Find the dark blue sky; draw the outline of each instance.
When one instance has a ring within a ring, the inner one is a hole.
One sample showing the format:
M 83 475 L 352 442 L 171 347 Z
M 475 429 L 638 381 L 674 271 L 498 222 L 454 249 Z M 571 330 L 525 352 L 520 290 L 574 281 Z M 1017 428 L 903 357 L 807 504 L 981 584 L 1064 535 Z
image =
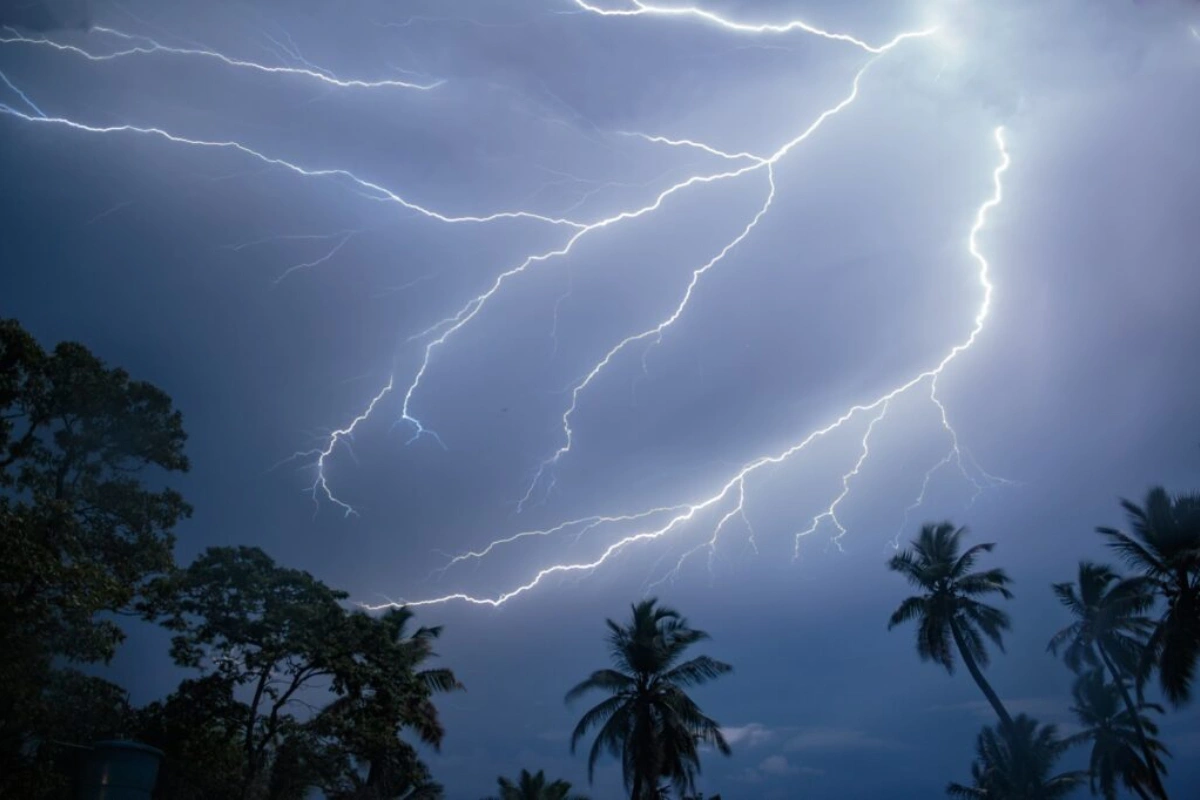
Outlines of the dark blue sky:
M 952 463 L 933 474 L 923 505 L 905 517 L 929 469 L 953 452 L 926 380 L 893 400 L 838 511 L 844 536 L 826 519 L 793 556 L 794 536 L 839 495 L 873 413 L 862 412 L 803 452 L 746 480 L 745 511 L 671 575 L 682 554 L 707 543 L 738 492 L 658 540 L 628 546 L 595 571 L 553 576 L 497 609 L 455 602 L 420 609 L 422 622 L 447 626 L 441 652 L 469 689 L 441 704 L 450 736 L 430 765 L 453 799 L 485 796 L 498 774 L 542 768 L 585 785 L 584 759 L 569 756 L 565 739 L 581 709 L 563 707 L 564 691 L 605 661 L 602 623 L 650 590 L 714 635 L 704 651 L 735 664 L 735 675 L 697 693 L 704 709 L 730 728 L 734 758 L 706 760 L 703 787 L 736 798 L 937 796 L 948 779 L 966 780 L 974 733 L 989 717 L 971 680 L 917 662 L 910 630 L 885 631 L 886 618 L 907 588 L 883 568 L 895 535 L 944 516 L 969 526 L 1017 580 L 1009 650 L 988 672 L 1011 708 L 1065 723 L 1070 675 L 1043 650 L 1064 619 L 1048 590 L 1084 557 L 1105 557 L 1092 528 L 1121 522 L 1116 500 L 1152 486 L 1200 488 L 1200 361 L 1196 360 L 1200 195 L 1199 16 L 1182 2 L 957 2 L 732 2 L 708 6 L 740 21 L 803 20 L 875 44 L 940 21 L 939 35 L 902 43 L 869 68 L 856 100 L 775 165 L 776 198 L 756 228 L 699 282 L 686 310 L 655 347 L 623 351 L 580 396 L 573 449 L 516 513 L 540 462 L 558 448 L 571 390 L 611 346 L 669 316 L 693 273 L 743 231 L 768 197 L 766 169 L 673 193 L 658 210 L 586 235 L 567 257 L 532 264 L 435 352 L 409 409 L 446 444 L 413 435 L 393 392 L 327 462 L 330 486 L 358 515 L 311 496 L 312 458 L 275 466 L 293 452 L 322 447 L 393 376 L 403 390 L 421 365 L 424 343 L 406 338 L 453 314 L 527 256 L 562 247 L 573 230 L 528 219 L 446 224 L 369 196 L 345 177 L 305 177 L 230 149 L 181 144 L 137 132 L 90 133 L 70 125 L 156 127 L 192 141 L 231 141 L 308 169 L 343 169 L 447 216 L 518 210 L 591 222 L 647 205 L 676 182 L 749 164 L 623 135 L 633 131 L 768 155 L 845 97 L 869 52 L 804 33 L 750 34 L 687 18 L 599 18 L 566 1 L 335 4 L 291 2 L 93 4 L 94 23 L 179 48 L 208 49 L 262 64 L 331 69 L 340 79 L 446 81 L 435 89 L 341 88 L 309 76 L 240 68 L 201 56 L 162 52 L 95 61 L 42 44 L 0 42 L 0 70 L 34 105 L 0 85 L 0 102 L 26 116 L 0 115 L 0 314 L 18 317 L 46 343 L 72 338 L 170 392 L 185 413 L 193 471 L 181 484 L 197 512 L 178 532 L 181 561 L 212 544 L 253 543 L 369 603 L 463 592 L 489 598 L 523 585 L 551 563 L 589 563 L 622 536 L 655 528 L 624 525 L 526 539 L 437 575 L 449 557 L 506 536 L 596 514 L 619 515 L 710 498 L 753 459 L 776 453 L 934 366 L 969 333 L 983 297 L 966 239 L 999 157 L 991 131 L 1003 124 L 1013 165 L 978 241 L 996 284 L 989 316 L 976 342 L 946 367 L 938 389 L 978 490 Z M 176 683 L 159 631 L 138 631 L 112 668 L 143 703 Z M 1193 708 L 1165 719 L 1176 797 L 1200 783 L 1200 717 Z M 129 47 L 130 41 L 97 31 L 49 35 L 99 56 Z M 599 774 L 594 796 L 614 796 L 613 766 Z

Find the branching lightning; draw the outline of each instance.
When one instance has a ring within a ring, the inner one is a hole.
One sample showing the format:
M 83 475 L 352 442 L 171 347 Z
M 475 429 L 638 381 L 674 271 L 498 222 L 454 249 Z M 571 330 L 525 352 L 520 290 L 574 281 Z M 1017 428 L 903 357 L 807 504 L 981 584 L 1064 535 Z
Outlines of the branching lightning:
M 111 61 L 136 56 L 163 54 L 216 60 L 230 67 L 270 74 L 297 76 L 317 81 L 338 88 L 400 88 L 426 91 L 439 87 L 444 81 L 423 84 L 393 79 L 368 80 L 339 78 L 327 69 L 309 66 L 303 67 L 269 65 L 229 56 L 214 50 L 167 46 L 147 37 L 130 35 L 104 26 L 94 26 L 91 31 L 135 43 L 122 49 L 106 53 L 95 53 L 78 46 L 57 42 L 45 37 L 28 37 L 11 28 L 5 27 L 6 35 L 0 37 L 0 44 L 21 44 L 48 48 L 62 52 L 68 52 L 94 62 Z
M 566 179 L 595 185 L 570 207 L 551 214 L 520 208 L 473 214 L 440 212 L 346 169 L 308 166 L 238 141 L 189 137 L 156 126 L 90 124 L 62 115 L 47 115 L 1 71 L 0 79 L 24 104 L 24 109 L 0 101 L 0 114 L 38 126 L 60 128 L 81 134 L 126 136 L 215 152 L 228 152 L 305 180 L 318 179 L 338 184 L 366 200 L 394 205 L 404 212 L 441 224 L 533 223 L 557 233 L 558 242 L 515 258 L 455 311 L 409 337 L 408 343 L 419 342 L 419 363 L 409 377 L 392 370 L 359 413 L 321 438 L 319 445 L 291 456 L 313 465 L 311 492 L 318 509 L 327 501 L 348 515 L 357 513 L 331 486 L 330 473 L 335 453 L 349 449 L 360 428 L 387 408 L 411 431 L 410 442 L 426 435 L 441 443 L 440 436 L 421 422 L 415 407 L 437 353 L 457 338 L 513 280 L 551 262 L 568 261 L 580 242 L 631 221 L 651 217 L 680 196 L 745 181 L 761 181 L 762 199 L 733 236 L 694 269 L 675 302 L 655 323 L 616 342 L 570 386 L 569 401 L 559 420 L 557 447 L 542 461 L 517 506 L 521 510 L 544 486 L 553 485 L 555 468 L 576 446 L 576 415 L 585 396 L 626 351 L 641 347 L 643 358 L 687 312 L 707 275 L 733 257 L 766 218 L 777 200 L 776 166 L 859 99 L 864 76 L 895 47 L 932 35 L 933 28 L 903 32 L 880 45 L 798 20 L 767 23 L 739 21 L 694 5 L 671 6 L 637 0 L 612 9 L 584 0 L 569 0 L 567 13 L 584 17 L 677 20 L 746 36 L 802 34 L 869 54 L 843 97 L 767 154 L 720 148 L 693 138 L 677 138 L 629 130 L 605 134 L 605 144 L 630 139 L 633 145 L 690 150 L 709 165 L 707 169 L 644 184 L 584 180 L 561 172 Z M 1001 481 L 978 468 L 961 444 L 938 392 L 938 382 L 950 364 L 974 345 L 990 314 L 993 291 L 990 266 L 978 241 L 993 209 L 1003 202 L 1003 176 L 1011 163 L 1002 128 L 994 134 L 999 161 L 992 174 L 992 193 L 978 208 L 967 238 L 967 254 L 975 266 L 981 297 L 970 332 L 929 367 L 868 401 L 851 406 L 822 427 L 813 428 L 775 450 L 741 464 L 709 493 L 674 504 L 659 504 L 642 511 L 587 516 L 506 536 L 448 559 L 439 574 L 468 562 L 480 562 L 522 542 L 574 534 L 576 544 L 603 537 L 606 542 L 595 557 L 546 565 L 510 590 L 486 597 L 459 591 L 406 604 L 429 605 L 457 601 L 495 608 L 538 587 L 553 576 L 590 573 L 632 547 L 701 529 L 711 533 L 682 554 L 660 581 L 677 576 L 692 556 L 707 551 L 710 570 L 724 531 L 745 528 L 750 546 L 758 546 L 747 509 L 755 480 L 840 430 L 861 435 L 830 502 L 795 534 L 794 552 L 798 557 L 803 539 L 829 527 L 839 549 L 848 529 L 838 514 L 871 455 L 873 434 L 884 424 L 895 399 L 924 387 L 948 438 L 949 452 L 929 469 L 905 518 L 922 504 L 934 474 L 953 463 L 977 493 Z M 5 29 L 0 45 L 40 48 L 97 63 L 154 56 L 188 58 L 276 77 L 313 81 L 337 91 L 389 89 L 433 90 L 443 82 L 347 79 L 302 57 L 294 42 L 269 39 L 289 65 L 272 65 L 235 57 L 203 46 L 176 47 L 106 27 L 94 27 L 92 33 L 119 42 L 117 49 L 93 49 Z M 290 234 L 226 246 L 235 251 L 288 238 L 330 242 L 319 257 L 288 267 L 276 280 L 331 260 L 362 230 L 344 230 L 329 234 Z M 582 220 L 573 217 L 594 193 L 609 187 L 642 188 L 641 199 L 598 219 Z M 554 343 L 556 353 L 559 309 L 570 288 L 554 302 Z M 443 20 L 414 17 L 405 23 L 384 23 L 399 28 Z M 399 291 L 434 277 L 426 274 L 395 288 Z M 373 609 L 403 604 L 390 601 Z
M 1011 163 L 1002 128 L 997 128 L 993 135 L 1000 159 L 992 174 L 993 193 L 978 208 L 968 238 L 968 254 L 977 266 L 977 278 L 982 291 L 982 298 L 969 333 L 961 342 L 953 346 L 935 366 L 920 373 L 870 402 L 853 406 L 826 426 L 813 430 L 790 446 L 775 454 L 760 457 L 745 464 L 711 495 L 682 506 L 662 525 L 626 535 L 606 547 L 599 556 L 589 561 L 554 564 L 539 570 L 527 582 L 493 597 L 477 597 L 462 591 L 433 598 L 399 603 L 412 606 L 440 604 L 455 601 L 497 607 L 537 587 L 549 577 L 595 570 L 632 545 L 664 538 L 678 532 L 707 512 L 714 512 L 734 498 L 716 526 L 714 536 L 705 546 L 712 548 L 723 526 L 734 516 L 745 514 L 745 487 L 746 481 L 764 468 L 780 465 L 807 448 L 814 442 L 838 430 L 857 417 L 874 413 L 862 439 L 860 455 L 853 468 L 843 476 L 841 492 L 814 522 L 813 531 L 822 519 L 830 519 L 844 535 L 844 529 L 837 521 L 837 506 L 849 492 L 850 481 L 858 472 L 869 454 L 869 438 L 877 423 L 883 419 L 891 402 L 920 384 L 937 380 L 955 359 L 973 346 L 982 332 L 990 312 L 994 288 L 989 262 L 980 247 L 979 238 L 991 211 L 1003 202 L 1003 176 Z M 377 610 L 396 603 L 366 607 Z M 502 543 L 496 541 L 487 551 Z M 801 531 L 799 538 L 809 531 Z
M 40 117 L 46 117 L 46 115 L 28 96 L 25 92 L 18 87 L 0 70 L 0 80 L 12 91 L 30 108 Z
M 870 439 L 877 424 L 886 416 L 891 398 L 887 398 L 878 407 L 878 413 L 871 417 L 860 443 L 860 454 L 850 470 L 842 475 L 841 480 L 842 489 L 826 509 L 813 517 L 809 527 L 795 534 L 794 559 L 799 558 L 802 539 L 815 533 L 823 522 L 827 521 L 833 525 L 838 532 L 833 538 L 834 543 L 841 549 L 841 538 L 848 532 L 837 515 L 838 508 L 849 493 L 852 479 L 858 476 L 860 471 L 870 454 Z
M 173 143 L 201 148 L 233 151 L 250 157 L 267 165 L 281 168 L 306 178 L 339 178 L 349 182 L 354 189 L 367 199 L 399 205 L 404 209 L 443 223 L 485 223 L 498 221 L 523 219 L 585 231 L 593 226 L 565 218 L 558 218 L 521 210 L 496 212 L 484 215 L 455 215 L 445 214 L 408 200 L 379 184 L 360 178 L 348 170 L 333 168 L 308 168 L 282 158 L 270 156 L 237 141 L 203 140 L 176 135 L 160 128 L 129 125 L 96 126 L 61 117 L 33 116 L 7 105 L 0 104 L 0 112 L 29 122 L 64 127 L 77 131 L 95 134 L 112 134 L 129 133 L 166 140 Z
M 763 205 L 737 236 L 729 242 L 710 260 L 693 271 L 692 276 L 679 303 L 670 314 L 653 327 L 627 337 L 611 348 L 571 390 L 571 403 L 561 418 L 563 443 L 553 454 L 540 465 L 534 478 L 518 505 L 519 511 L 533 494 L 546 471 L 554 466 L 571 451 L 574 435 L 571 423 L 581 395 L 610 363 L 625 349 L 637 343 L 661 341 L 662 334 L 683 315 L 701 278 L 721 261 L 736 247 L 749 236 L 770 209 L 776 194 L 774 166 L 791 151 L 811 137 L 827 121 L 851 105 L 859 96 L 861 79 L 873 62 L 873 59 L 855 75 L 850 93 L 841 101 L 819 115 L 813 123 L 766 158 L 747 153 L 727 153 L 706 144 L 690 140 L 674 140 L 659 136 L 639 135 L 648 141 L 676 147 L 689 147 L 732 161 L 749 159 L 752 163 L 743 169 L 742 175 L 761 169 L 766 169 L 768 189 Z

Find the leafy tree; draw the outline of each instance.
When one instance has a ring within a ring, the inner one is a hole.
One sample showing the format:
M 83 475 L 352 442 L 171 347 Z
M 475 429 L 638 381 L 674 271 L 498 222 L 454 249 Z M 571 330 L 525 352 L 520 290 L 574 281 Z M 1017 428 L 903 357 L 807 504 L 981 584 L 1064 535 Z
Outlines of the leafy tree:
M 377 753 L 366 779 L 354 768 L 354 764 L 341 764 L 337 786 L 324 789 L 325 795 L 332 800 L 421 800 L 441 800 L 443 796 L 443 786 L 433 780 L 427 767 L 419 758 L 415 750 L 405 742 L 396 738 L 386 753 Z M 371 783 L 371 775 L 382 776 Z
M 399 738 L 402 730 L 411 730 L 426 744 L 439 749 L 445 734 L 432 695 L 463 689 L 451 669 L 422 667 L 435 654 L 432 646 L 441 633 L 441 627 L 421 627 L 409 635 L 407 629 L 414 614 L 407 608 L 398 608 L 376 617 L 357 612 L 346 618 L 354 653 L 334 674 L 333 689 L 341 695 L 322 710 L 313 723 L 312 729 L 345 763 L 336 780 L 336 787 L 326 787 L 328 792 L 376 792 L 381 797 L 397 797 L 401 787 L 433 791 L 428 772 L 409 745 Z M 359 767 L 365 767 L 365 779 L 360 776 Z
M 1157 592 L 1165 601 L 1166 608 L 1151 634 L 1139 676 L 1139 690 L 1151 664 L 1157 665 L 1164 694 L 1174 706 L 1182 706 L 1190 700 L 1197 663 L 1200 658 L 1200 495 L 1193 494 L 1173 498 L 1161 487 L 1150 490 L 1142 507 L 1123 499 L 1131 534 L 1103 527 L 1097 530 L 1110 539 L 1109 545 L 1146 578 L 1152 582 Z
M 250 714 L 249 706 L 234 697 L 234 683 L 225 675 L 215 673 L 201 678 L 185 680 L 166 700 L 154 702 L 138 712 L 137 738 L 165 752 L 154 796 L 163 800 L 225 800 L 241 797 L 246 765 L 246 755 L 239 738 Z
M 984 728 L 977 738 L 976 759 L 971 766 L 972 786 L 949 783 L 946 791 L 950 797 L 980 800 L 1056 800 L 1067 796 L 1086 780 L 1087 772 L 1075 771 L 1052 775 L 1056 763 L 1071 744 L 1059 738 L 1054 725 L 1039 725 L 1037 721 L 1021 714 L 1010 723 Z
M 1122 697 L 1136 733 L 1145 763 L 1152 765 L 1159 763 L 1141 724 L 1141 717 L 1126 684 L 1126 678 L 1136 676 L 1145 643 L 1153 624 L 1144 614 L 1154 603 L 1150 584 L 1142 578 L 1123 579 L 1109 567 L 1085 561 L 1079 564 L 1078 583 L 1054 584 L 1054 592 L 1075 617 L 1075 621 L 1054 635 L 1047 648 L 1056 655 L 1062 649 L 1064 661 L 1072 671 L 1079 672 L 1082 668 L 1104 666 Z M 1149 774 L 1156 795 L 1166 797 L 1156 769 Z
M 967 528 L 956 528 L 949 522 L 924 525 L 911 547 L 890 559 L 888 568 L 899 573 L 924 593 L 906 598 L 889 619 L 888 629 L 911 620 L 918 620 L 917 651 L 923 661 L 931 660 L 952 673 L 954 666 L 953 642 L 968 670 L 1004 725 L 1012 724 L 1012 718 L 980 670 L 989 663 L 984 636 L 1003 651 L 1002 633 L 1011 627 L 1007 613 L 977 599 L 994 593 L 1010 600 L 1010 579 L 1002 569 L 972 572 L 980 553 L 992 552 L 993 543 L 975 545 L 960 554 L 961 542 Z
M 599 756 L 605 751 L 621 760 L 624 779 L 633 800 L 646 800 L 654 794 L 660 777 L 668 779 L 680 793 L 693 788 L 695 775 L 700 771 L 699 744 L 710 744 L 727 756 L 731 752 L 716 722 L 703 714 L 685 691 L 732 671 L 731 665 L 703 656 L 680 662 L 689 647 L 709 637 L 705 632 L 694 629 L 677 611 L 657 605 L 657 599 L 647 599 L 633 606 L 631 620 L 625 625 L 607 619 L 609 648 L 617 669 L 600 669 L 569 691 L 565 699 L 572 701 L 595 689 L 611 696 L 583 714 L 571 737 L 572 752 L 591 729 L 599 728 L 588 758 L 589 781 Z
M 165 626 L 176 633 L 170 650 L 177 665 L 208 670 L 232 689 L 244 687 L 250 696 L 236 736 L 243 750 L 242 797 L 250 797 L 257 783 L 263 781 L 272 750 L 295 721 L 292 710 L 305 690 L 324 688 L 337 673 L 349 671 L 355 644 L 345 625 L 346 613 L 339 603 L 346 597 L 303 571 L 281 567 L 260 549 L 248 547 L 211 547 L 186 568 L 156 583 L 153 597 L 143 610 L 162 619 Z
M 14 320 L 0 320 L 0 654 L 0 794 L 48 738 L 46 701 L 63 663 L 108 661 L 124 636 L 112 614 L 127 611 L 150 579 L 172 567 L 173 526 L 191 511 L 176 491 L 161 486 L 162 474 L 187 470 L 181 417 L 165 392 L 106 365 L 80 344 L 62 342 L 49 354 Z
M 571 793 L 571 783 L 560 779 L 548 783 L 542 770 L 533 775 L 522 768 L 519 778 L 515 782 L 505 777 L 498 777 L 499 797 L 491 800 L 587 800 L 581 796 Z
M 1106 680 L 1102 670 L 1091 670 L 1079 676 L 1072 689 L 1074 704 L 1071 708 L 1083 730 L 1070 738 L 1071 743 L 1090 742 L 1092 746 L 1089 765 L 1090 787 L 1093 794 L 1100 794 L 1107 800 L 1116 800 L 1118 781 L 1144 800 L 1150 800 L 1153 784 L 1148 767 L 1139 753 L 1140 745 L 1135 724 L 1123 704 L 1119 688 Z M 1141 714 L 1140 723 L 1154 754 L 1167 754 L 1166 749 L 1153 737 L 1158 729 L 1149 717 Z M 1155 772 L 1166 771 L 1161 761 L 1154 763 Z M 1161 708 L 1150 704 L 1142 707 L 1161 712 Z
M 175 632 L 171 652 L 178 665 L 206 670 L 206 698 L 197 697 L 197 709 L 213 703 L 215 724 L 201 731 L 223 729 L 224 741 L 236 741 L 237 757 L 219 747 L 222 763 L 239 765 L 236 797 L 284 800 L 307 797 L 313 787 L 334 800 L 373 800 L 440 797 L 441 791 L 411 746 L 399 737 L 408 728 L 427 744 L 439 747 L 445 734 L 432 695 L 462 688 L 450 669 L 425 667 L 441 628 L 421 628 L 409 634 L 412 611 L 399 608 L 376 617 L 343 609 L 344 592 L 333 590 L 304 571 L 281 567 L 257 547 L 210 548 L 185 569 L 158 581 L 142 610 Z M 185 746 L 213 746 L 212 740 L 184 738 Z M 336 697 L 324 705 L 320 698 L 328 692 Z M 233 700 L 235 690 L 246 702 Z

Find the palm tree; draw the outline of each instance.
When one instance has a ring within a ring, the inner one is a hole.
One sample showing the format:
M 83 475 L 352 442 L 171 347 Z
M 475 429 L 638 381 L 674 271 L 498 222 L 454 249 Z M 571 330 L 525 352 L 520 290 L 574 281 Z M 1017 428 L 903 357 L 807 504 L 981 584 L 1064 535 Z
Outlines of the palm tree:
M 519 778 L 515 783 L 504 776 L 497 779 L 500 791 L 499 797 L 491 800 L 587 800 L 583 796 L 571 794 L 571 783 L 561 779 L 548 783 L 543 771 L 539 770 L 535 775 L 522 768 Z
M 1152 663 L 1157 663 L 1163 692 L 1174 707 L 1182 706 L 1190 700 L 1191 688 L 1200 654 L 1200 495 L 1192 494 L 1173 498 L 1160 487 L 1149 491 L 1143 508 L 1127 500 L 1122 500 L 1132 534 L 1101 526 L 1098 531 L 1110 539 L 1109 546 L 1121 554 L 1128 564 L 1152 582 L 1156 590 L 1166 600 L 1166 609 L 1151 634 L 1139 674 L 1139 693 Z
M 693 788 L 695 776 L 700 771 L 699 746 L 708 743 L 727 756 L 731 751 L 716 722 L 705 715 L 685 691 L 732 671 L 732 666 L 703 655 L 681 662 L 686 649 L 709 637 L 705 632 L 691 628 L 687 620 L 671 608 L 658 606 L 652 597 L 633 606 L 631 620 L 626 626 L 607 619 L 609 650 L 617 669 L 601 669 L 566 693 L 568 703 L 595 689 L 611 695 L 583 715 L 571 736 L 571 752 L 593 727 L 599 729 L 588 756 L 589 782 L 598 759 L 603 751 L 621 759 L 624 780 L 633 800 L 647 800 L 654 795 L 661 777 L 670 781 L 681 794 Z
M 1141 717 L 1125 683 L 1125 678 L 1137 674 L 1144 646 L 1153 624 L 1144 614 L 1154 603 L 1151 585 L 1145 578 L 1122 578 L 1109 567 L 1085 561 L 1079 564 L 1078 584 L 1060 583 L 1053 586 L 1054 592 L 1075 617 L 1074 622 L 1054 635 L 1048 645 L 1048 650 L 1056 655 L 1062 649 L 1064 661 L 1071 670 L 1078 673 L 1085 667 L 1095 668 L 1104 665 L 1123 700 L 1146 764 L 1153 765 L 1158 762 L 1141 723 Z M 1155 768 L 1149 774 L 1156 796 L 1166 797 Z
M 1071 744 L 1058 738 L 1055 725 L 1041 725 L 1022 713 L 1009 723 L 984 728 L 977 738 L 976 759 L 972 765 L 972 787 L 950 782 L 946 790 L 950 797 L 978 800 L 1056 800 L 1067 796 L 1085 780 L 1086 772 L 1076 771 L 1051 775 L 1057 761 Z
M 890 618 L 887 629 L 914 619 L 918 620 L 917 651 L 922 660 L 931 660 L 953 672 L 954 656 L 950 643 L 952 639 L 966 667 L 1004 725 L 1011 725 L 1012 718 L 980 670 L 990 662 L 984 641 L 985 636 L 1003 651 L 1002 633 L 1010 628 L 1009 616 L 1003 611 L 977 599 L 995 593 L 1008 600 L 1012 596 L 1007 587 L 1012 581 L 1002 569 L 971 572 L 979 555 L 994 549 L 992 542 L 976 545 L 959 554 L 961 538 L 967 533 L 966 528 L 955 528 L 949 521 L 938 524 L 925 524 L 911 547 L 890 559 L 888 568 L 903 575 L 924 593 L 904 600 Z
M 1138 751 L 1140 746 L 1132 717 L 1124 706 L 1117 685 L 1106 681 L 1103 671 L 1091 670 L 1077 678 L 1072 690 L 1074 704 L 1071 708 L 1083 730 L 1069 739 L 1071 743 L 1092 742 L 1089 770 L 1091 793 L 1104 795 L 1105 800 L 1116 800 L 1118 780 L 1144 800 L 1150 800 L 1153 784 L 1149 776 L 1150 772 Z M 1154 737 L 1158 727 L 1144 714 L 1139 721 L 1153 752 L 1167 754 L 1166 750 Z M 1161 761 L 1156 761 L 1152 769 L 1165 772 Z M 1143 705 L 1160 713 L 1163 709 L 1154 705 Z

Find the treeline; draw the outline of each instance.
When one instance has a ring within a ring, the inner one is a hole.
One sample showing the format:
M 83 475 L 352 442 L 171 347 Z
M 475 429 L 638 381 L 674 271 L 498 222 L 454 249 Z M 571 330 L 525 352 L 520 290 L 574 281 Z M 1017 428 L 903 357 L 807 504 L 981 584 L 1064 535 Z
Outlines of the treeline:
M 173 528 L 192 512 L 168 480 L 188 468 L 181 415 L 164 392 L 107 366 L 81 345 L 66 342 L 47 353 L 17 322 L 0 320 L 0 679 L 0 797 L 74 798 L 79 757 L 92 743 L 114 739 L 135 740 L 163 751 L 154 796 L 179 800 L 298 800 L 318 791 L 330 800 L 435 800 L 444 794 L 406 737 L 437 748 L 445 737 L 434 696 L 464 689 L 450 669 L 428 667 L 441 628 L 412 628 L 413 613 L 404 607 L 373 615 L 346 608 L 346 594 L 251 547 L 210 547 L 186 567 L 175 565 Z M 620 669 L 601 669 L 570 692 L 569 700 L 596 689 L 611 695 L 581 718 L 571 747 L 598 726 L 588 770 L 606 753 L 621 759 L 627 784 L 638 797 L 690 800 L 704 743 L 729 753 L 716 722 L 704 716 L 684 690 L 731 671 L 729 666 L 705 656 L 683 659 L 686 649 L 708 637 L 676 612 L 650 600 L 636 605 L 628 625 L 608 620 L 610 649 Z M 170 658 L 190 675 L 165 699 L 134 709 L 125 689 L 79 668 L 109 662 L 125 638 L 120 622 L 128 617 L 157 623 L 172 632 Z M 502 800 L 564 800 L 575 797 L 568 782 L 523 770 L 515 780 L 497 779 Z
M 432 697 L 462 688 L 450 670 L 427 668 L 439 628 L 412 629 L 410 612 L 402 608 L 375 617 L 345 608 L 346 593 L 333 590 L 307 573 L 279 566 L 256 547 L 210 548 L 185 569 L 174 565 L 172 528 L 192 510 L 166 483 L 170 475 L 188 470 L 181 416 L 165 393 L 105 365 L 79 344 L 65 343 L 46 353 L 15 321 L 0 321 L 0 654 L 0 797 L 72 797 L 70 784 L 81 747 L 110 738 L 137 739 L 165 752 L 156 794 L 165 798 L 303 798 L 315 787 L 331 798 L 435 798 L 442 794 L 402 732 L 437 748 L 444 734 Z M 170 655 L 178 666 L 196 671 L 164 700 L 133 709 L 124 689 L 78 668 L 109 661 L 125 637 L 119 621 L 131 616 L 157 622 L 173 632 Z
M 181 416 L 165 393 L 106 365 L 79 344 L 65 343 L 46 353 L 15 321 L 0 323 L 0 797 L 69 798 L 81 748 L 106 739 L 133 739 L 164 752 L 155 797 L 183 799 L 298 800 L 318 791 L 332 800 L 435 800 L 444 794 L 410 741 L 438 748 L 445 736 L 435 703 L 437 695 L 464 689 L 450 669 L 430 667 L 440 628 L 416 628 L 408 608 L 371 615 L 346 607 L 346 594 L 251 547 L 211 547 L 185 568 L 173 563 L 173 528 L 192 511 L 168 481 L 188 468 Z M 1168 797 L 1163 784 L 1170 752 L 1158 738 L 1157 719 L 1167 711 L 1150 694 L 1177 709 L 1190 701 L 1200 647 L 1200 496 L 1173 497 L 1156 488 L 1140 506 L 1126 501 L 1127 530 L 1098 530 L 1130 572 L 1083 561 L 1075 580 L 1051 587 L 1072 619 L 1047 645 L 1075 675 L 1070 704 L 1080 732 L 1063 737 L 1053 725 L 1010 713 L 985 677 L 992 647 L 1002 650 L 1010 616 L 988 600 L 1011 598 L 1011 579 L 1002 568 L 978 568 L 995 545 L 964 546 L 965 530 L 948 523 L 924 526 L 912 544 L 888 563 L 916 589 L 892 614 L 888 627 L 915 622 L 918 655 L 951 671 L 960 660 L 994 710 L 998 722 L 980 731 L 969 784 L 949 783 L 949 796 L 996 800 L 1051 800 L 1085 787 L 1109 800 L 1125 790 L 1145 799 Z M 718 722 L 702 713 L 690 690 L 733 671 L 729 664 L 689 651 L 709 637 L 676 611 L 649 599 L 633 605 L 627 622 L 606 621 L 611 667 L 597 670 L 567 694 L 568 703 L 594 692 L 605 697 L 580 717 L 569 744 L 573 753 L 587 738 L 589 780 L 600 758 L 616 760 L 631 800 L 693 800 L 703 752 L 730 753 Z M 188 675 L 168 698 L 133 708 L 125 689 L 79 669 L 109 662 L 125 637 L 120 622 L 128 618 L 150 621 L 172 631 L 170 657 Z M 500 800 L 579 800 L 569 783 L 525 770 L 497 781 Z M 1059 771 L 1061 757 L 1073 747 L 1088 749 L 1087 770 Z

